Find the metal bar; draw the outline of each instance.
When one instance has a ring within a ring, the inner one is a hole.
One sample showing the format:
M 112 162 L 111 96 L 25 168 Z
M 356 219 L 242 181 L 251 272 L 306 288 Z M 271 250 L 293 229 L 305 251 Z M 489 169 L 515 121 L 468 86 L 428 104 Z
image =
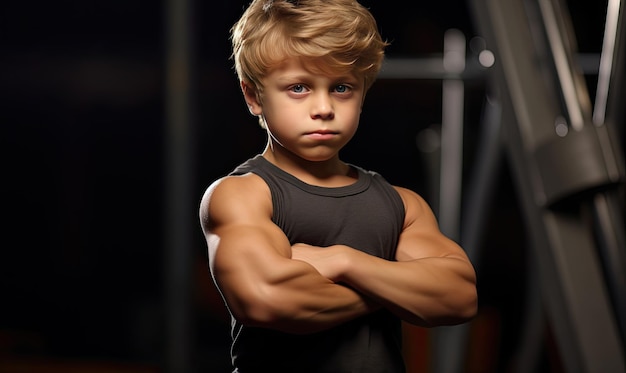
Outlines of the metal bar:
M 615 139 L 618 134 L 623 132 L 624 109 L 623 107 L 625 39 L 623 35 L 625 4 L 620 0 L 608 0 L 603 45 L 601 54 L 593 117 L 593 122 L 602 138 L 603 146 L 608 158 L 612 156 L 617 158 L 612 171 L 616 181 L 621 181 L 620 188 L 624 189 L 624 169 L 623 148 L 624 144 Z M 620 199 L 617 190 L 599 192 L 594 198 L 591 207 L 599 242 L 600 252 L 607 278 L 607 284 L 614 306 L 623 346 L 626 349 L 626 241 L 624 229 L 624 218 L 623 203 Z M 621 125 L 622 129 L 617 128 Z
M 599 126 L 605 122 L 609 93 L 609 88 L 612 84 L 612 75 L 614 75 L 614 69 L 619 67 L 614 65 L 617 54 L 618 31 L 620 24 L 620 10 L 623 6 L 622 0 L 609 0 L 607 6 L 607 14 L 605 22 L 605 26 L 602 50 L 598 74 L 598 78 L 593 116 L 593 123 Z M 621 9 L 621 13 L 623 13 L 624 9 Z
M 626 37 L 624 28 L 626 24 L 626 2 L 620 1 L 618 6 L 612 6 L 607 10 L 610 12 L 617 10 L 617 26 L 615 32 L 615 49 L 612 56 L 613 62 L 611 65 L 611 75 L 609 81 L 607 107 L 604 121 L 614 137 L 621 140 L 622 152 L 626 146 L 626 105 L 624 105 L 624 98 L 626 95 Z M 611 1 L 610 5 L 616 2 Z
M 410 58 L 386 58 L 377 79 L 435 79 L 439 80 L 450 79 L 460 79 L 464 80 L 475 79 L 484 79 L 489 70 L 479 62 L 475 56 L 469 56 L 465 63 L 465 69 L 459 73 L 455 73 L 445 70 L 443 66 L 443 55 L 433 55 L 432 57 Z M 593 53 L 579 53 L 575 55 L 576 63 L 584 74 L 593 75 L 598 74 L 600 55 Z
M 607 286 L 614 308 L 623 348 L 626 346 L 626 250 L 623 211 L 616 191 L 604 191 L 595 195 L 591 205 L 594 224 L 596 228 L 601 259 L 607 280 Z
M 464 198 L 465 202 L 462 211 L 461 238 L 460 242 L 470 258 L 477 272 L 480 273 L 482 254 L 480 248 L 486 220 L 486 213 L 489 209 L 491 202 L 492 191 L 498 176 L 498 171 L 503 153 L 501 135 L 501 110 L 496 98 L 486 100 L 485 113 L 482 123 L 480 144 L 474 171 L 468 184 L 467 193 Z M 438 327 L 435 333 L 434 371 L 440 373 L 462 373 L 465 365 L 469 330 L 469 323 L 450 327 Z
M 461 201 L 462 190 L 463 150 L 464 83 L 460 78 L 443 79 L 442 100 L 442 121 L 440 179 L 438 219 L 441 231 L 447 236 L 460 243 Z M 462 344 L 464 331 L 456 327 L 438 328 L 434 335 L 435 348 L 433 350 L 433 361 L 434 371 L 443 373 L 455 368 L 463 357 L 464 346 Z M 444 46 L 443 67 L 448 73 L 461 75 L 465 68 L 465 37 L 459 30 L 448 30 L 444 36 Z
M 191 333 L 192 327 L 191 309 L 192 239 L 196 213 L 194 200 L 190 200 L 193 188 L 193 127 L 192 62 L 191 0 L 168 0 L 165 5 L 166 33 L 166 86 L 165 171 L 166 180 L 165 185 L 165 240 L 164 257 L 165 279 L 165 342 L 164 371 L 172 373 L 188 373 L 192 371 L 192 358 L 193 354 Z
M 452 239 L 458 242 L 460 238 L 460 215 L 463 159 L 462 155 L 463 143 L 464 82 L 459 79 L 449 79 L 443 81 L 442 94 L 442 120 L 440 181 L 439 222 L 442 232 Z M 444 68 L 449 72 L 459 74 L 465 69 L 465 37 L 459 30 L 448 30 L 444 38 Z
M 554 8 L 553 0 L 538 0 L 540 10 L 546 30 L 548 44 L 551 50 L 551 55 L 554 61 L 555 71 L 558 78 L 565 106 L 568 113 L 571 126 L 577 131 L 582 130 L 585 123 L 584 115 L 580 104 L 576 82 L 573 78 L 575 74 L 572 70 L 572 65 L 569 59 L 570 54 L 566 47 L 567 43 L 564 39 L 563 32 L 559 29 L 559 25 L 557 13 Z
M 462 216 L 461 243 L 475 267 L 477 272 L 480 272 L 482 254 L 480 250 L 485 224 L 487 219 L 486 214 L 492 202 L 493 192 L 498 176 L 499 169 L 503 160 L 504 152 L 502 141 L 502 132 L 501 106 L 496 97 L 485 99 L 485 114 L 480 132 L 481 137 L 477 147 L 478 151 L 472 175 L 469 179 Z

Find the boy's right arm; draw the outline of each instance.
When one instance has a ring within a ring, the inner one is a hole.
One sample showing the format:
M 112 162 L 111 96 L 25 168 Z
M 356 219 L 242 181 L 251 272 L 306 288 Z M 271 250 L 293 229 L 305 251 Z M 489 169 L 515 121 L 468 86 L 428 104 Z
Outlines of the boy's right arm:
M 291 333 L 311 333 L 327 329 L 371 312 L 380 307 L 350 288 L 334 283 L 321 275 L 315 268 L 305 262 L 291 259 L 291 245 L 281 229 L 272 222 L 272 206 L 269 188 L 261 178 L 253 174 L 240 176 L 226 177 L 214 183 L 204 194 L 200 208 L 200 217 L 203 231 L 207 241 L 211 274 L 231 312 L 237 320 L 248 326 L 269 328 Z

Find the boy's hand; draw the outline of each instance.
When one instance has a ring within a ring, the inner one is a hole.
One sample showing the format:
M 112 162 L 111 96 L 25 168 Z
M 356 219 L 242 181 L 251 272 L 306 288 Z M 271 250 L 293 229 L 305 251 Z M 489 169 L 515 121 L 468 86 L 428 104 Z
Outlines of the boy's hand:
M 341 277 L 349 265 L 350 259 L 350 253 L 352 249 L 344 245 L 334 245 L 327 247 L 321 247 L 300 243 L 292 245 L 292 259 L 306 262 L 315 268 L 320 274 L 334 282 L 341 282 Z

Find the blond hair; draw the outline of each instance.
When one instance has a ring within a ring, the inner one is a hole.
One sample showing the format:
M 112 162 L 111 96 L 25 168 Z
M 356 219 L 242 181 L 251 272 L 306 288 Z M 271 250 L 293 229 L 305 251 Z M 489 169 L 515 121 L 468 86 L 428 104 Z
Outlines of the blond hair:
M 316 66 L 325 71 L 340 73 L 351 73 L 364 79 L 365 92 L 371 87 L 381 67 L 387 43 L 382 40 L 375 20 L 369 11 L 355 0 L 253 0 L 240 19 L 231 29 L 231 36 L 235 66 L 239 79 L 248 84 L 253 84 L 259 91 L 263 91 L 262 78 L 287 58 L 294 57 L 304 57 L 321 61 Z

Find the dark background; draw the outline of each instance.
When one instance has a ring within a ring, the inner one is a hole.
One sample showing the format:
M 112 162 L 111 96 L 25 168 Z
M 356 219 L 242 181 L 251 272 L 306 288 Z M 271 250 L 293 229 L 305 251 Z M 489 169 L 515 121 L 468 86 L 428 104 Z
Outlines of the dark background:
M 3 216 L 0 258 L 0 371 L 95 371 L 107 366 L 113 371 L 162 371 L 165 343 L 165 187 L 168 177 L 166 164 L 165 81 L 166 4 L 159 1 L 132 0 L 86 1 L 22 1 L 4 1 L 0 15 L 0 131 L 2 211 Z M 264 147 L 264 134 L 244 106 L 229 56 L 228 29 L 241 14 L 247 0 L 196 1 L 192 25 L 194 60 L 193 192 L 189 199 L 196 205 L 206 185 Z M 441 81 L 436 79 L 402 80 L 380 79 L 367 96 L 359 133 L 342 154 L 345 160 L 382 173 L 390 182 L 415 189 L 434 205 L 428 156 L 415 145 L 420 131 L 441 124 Z M 482 314 L 489 315 L 483 325 L 494 332 L 487 349 L 498 349 L 483 371 L 500 371 L 510 364 L 510 351 L 514 348 L 523 298 L 525 237 L 514 191 L 505 164 L 496 190 L 485 241 L 485 258 L 479 274 Z M 416 2 L 412 0 L 363 1 L 377 18 L 383 37 L 390 41 L 388 58 L 441 56 L 445 31 L 456 27 L 469 39 L 476 35 L 465 1 Z M 221 372 L 228 363 L 228 326 L 221 303 L 212 288 L 205 255 L 205 246 L 199 225 L 191 229 L 195 257 L 193 279 L 193 366 L 197 371 Z M 569 1 L 581 54 L 600 52 L 606 1 Z M 485 94 L 485 82 L 479 77 L 466 82 L 464 168 L 470 174 Z M 554 362 L 547 369 L 558 370 Z

